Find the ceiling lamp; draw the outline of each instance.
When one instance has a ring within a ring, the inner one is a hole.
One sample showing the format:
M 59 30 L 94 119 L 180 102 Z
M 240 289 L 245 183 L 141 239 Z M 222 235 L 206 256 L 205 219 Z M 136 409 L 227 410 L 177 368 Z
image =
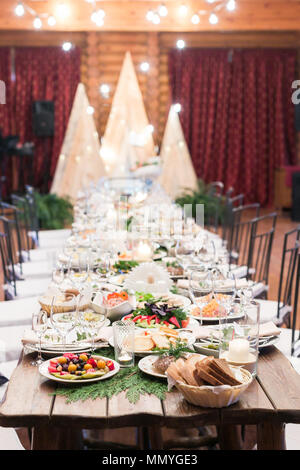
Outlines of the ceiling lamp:
M 56 22 L 56 20 L 54 16 L 49 16 L 48 18 L 48 22 L 49 26 L 55 26 Z
M 42 27 L 42 23 L 41 19 L 37 16 L 36 16 L 33 22 L 33 25 L 35 29 L 41 29 Z
M 219 20 L 217 15 L 214 13 L 212 13 L 209 17 L 209 22 L 213 25 L 217 24 Z
M 67 41 L 68 42 L 64 42 L 62 46 L 62 49 L 66 52 L 70 51 L 72 47 L 72 43 Z
M 186 5 L 185 4 L 181 4 L 183 5 L 180 5 L 179 9 L 179 13 L 181 16 L 185 16 L 187 13 L 188 9 Z
M 236 4 L 235 0 L 229 0 L 226 5 L 227 10 L 230 11 L 234 11 L 236 7 Z
M 200 18 L 198 14 L 196 13 L 192 16 L 191 21 L 194 25 L 196 25 L 200 23 Z
M 158 8 L 158 14 L 162 17 L 166 17 L 168 15 L 168 11 L 167 7 L 163 4 L 161 4 Z
M 179 49 L 183 49 L 185 46 L 185 41 L 181 39 L 178 39 L 176 43 L 176 47 Z
M 143 72 L 148 72 L 150 68 L 150 64 L 147 62 L 142 62 L 140 65 L 140 70 Z
M 14 10 L 16 15 L 20 17 L 24 15 L 25 11 L 25 9 L 21 1 L 15 8 Z

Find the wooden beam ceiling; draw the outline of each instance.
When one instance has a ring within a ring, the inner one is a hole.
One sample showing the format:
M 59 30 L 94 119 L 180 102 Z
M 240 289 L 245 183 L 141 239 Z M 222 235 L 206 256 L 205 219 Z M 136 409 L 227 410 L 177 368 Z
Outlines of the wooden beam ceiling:
M 208 15 L 201 15 L 201 22 L 197 25 L 193 25 L 190 20 L 193 13 L 200 10 L 209 10 L 213 7 L 204 0 L 164 0 L 169 12 L 167 17 L 161 18 L 160 25 L 154 25 L 145 19 L 147 10 L 156 8 L 163 2 L 154 0 L 96 0 L 97 8 L 103 8 L 106 13 L 104 25 L 98 28 L 89 18 L 93 10 L 92 5 L 83 0 L 25 0 L 25 3 L 40 15 L 47 13 L 55 15 L 58 4 L 63 3 L 69 5 L 70 13 L 69 17 L 63 20 L 58 18 L 56 25 L 52 27 L 48 25 L 46 20 L 43 21 L 43 30 L 66 31 L 159 31 L 187 32 L 244 31 L 300 31 L 300 0 L 236 0 L 236 9 L 233 13 L 223 9 L 218 13 L 219 23 L 215 25 L 211 25 L 208 20 Z M 16 17 L 14 9 L 19 0 L 1 0 L 0 30 L 32 30 L 34 17 L 27 12 L 23 17 Z M 183 2 L 188 6 L 188 13 L 182 17 L 179 12 L 179 7 Z

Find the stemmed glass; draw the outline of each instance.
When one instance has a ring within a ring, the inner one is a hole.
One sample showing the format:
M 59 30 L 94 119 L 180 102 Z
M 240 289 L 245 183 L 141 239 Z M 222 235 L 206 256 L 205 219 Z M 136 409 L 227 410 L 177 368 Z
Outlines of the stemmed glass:
M 39 345 L 38 356 L 37 360 L 31 362 L 31 365 L 36 366 L 40 365 L 43 361 L 41 352 L 42 346 L 42 337 L 45 332 L 46 332 L 48 325 L 47 321 L 48 321 L 46 312 L 42 310 L 40 310 L 32 315 L 32 328 L 38 337 L 39 341 Z
M 221 271 L 220 269 L 216 269 L 212 271 L 214 287 L 214 296 L 216 300 L 221 307 L 220 324 L 226 319 L 232 310 L 235 301 L 236 295 L 236 280 L 234 274 L 230 271 Z
M 51 304 L 50 317 L 51 324 L 58 333 L 62 339 L 63 345 L 63 349 L 65 352 L 66 342 L 66 338 L 68 334 L 74 329 L 77 323 L 78 312 L 78 308 L 76 300 L 76 296 L 73 294 L 68 294 L 69 299 L 68 301 L 69 307 L 72 307 L 72 311 L 63 313 L 58 311 L 58 306 L 60 306 L 59 299 L 57 296 L 53 296 Z
M 193 239 L 189 238 L 184 238 L 177 240 L 177 242 L 175 248 L 175 255 L 179 265 L 183 268 L 184 272 L 191 263 L 192 261 L 192 256 L 194 255 L 195 249 Z
M 54 268 L 52 272 L 52 281 L 59 289 L 65 278 L 64 266 L 60 263 L 58 263 Z
M 103 327 L 107 317 L 107 307 L 106 302 L 105 295 L 98 291 L 96 292 L 90 292 L 89 302 L 90 306 L 94 300 L 97 304 L 98 308 L 100 307 L 100 313 L 98 312 L 88 310 L 81 308 L 83 296 L 78 296 L 77 306 L 78 318 L 78 324 L 83 330 L 87 332 L 89 337 L 91 338 L 92 350 L 92 354 L 94 353 L 95 345 L 95 338 L 102 327 Z M 85 298 L 84 303 L 87 299 Z
M 89 259 L 87 255 L 83 256 L 81 255 L 76 256 L 70 258 L 68 273 L 68 276 L 73 285 L 80 291 L 83 289 L 84 285 L 88 278 L 89 274 Z
M 214 263 L 215 265 L 216 253 L 215 245 L 213 241 L 214 240 L 208 240 L 210 239 L 206 236 L 201 238 L 197 236 L 196 242 L 197 246 L 196 251 L 196 259 L 201 263 L 209 267 L 213 267 Z
M 199 318 L 201 326 L 203 322 L 203 309 L 208 303 L 212 301 L 213 297 L 213 283 L 212 272 L 207 270 L 202 270 L 196 269 L 190 271 L 189 282 L 189 291 L 190 297 L 193 303 L 199 307 L 200 313 Z

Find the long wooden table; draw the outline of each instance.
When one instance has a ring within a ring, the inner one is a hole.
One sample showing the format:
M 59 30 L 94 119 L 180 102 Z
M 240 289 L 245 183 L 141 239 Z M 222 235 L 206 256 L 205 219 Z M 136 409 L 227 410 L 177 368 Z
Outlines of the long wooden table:
M 148 427 L 155 429 L 156 441 L 155 448 L 160 448 L 161 444 L 158 435 L 161 426 L 173 427 L 194 427 L 214 424 L 218 427 L 221 446 L 226 449 L 238 447 L 237 440 L 232 438 L 236 433 L 237 426 L 251 424 L 257 426 L 257 449 L 285 449 L 284 428 L 285 423 L 300 423 L 300 377 L 283 354 L 273 346 L 260 354 L 257 377 L 236 405 L 221 409 L 205 409 L 188 404 L 177 390 L 168 392 L 166 399 L 162 401 L 152 395 L 142 397 L 136 405 L 130 404 L 123 393 L 108 399 L 99 399 L 67 404 L 65 397 L 52 395 L 57 384 L 40 376 L 37 368 L 30 365 L 31 355 L 23 356 L 12 376 L 5 396 L 0 408 L 0 426 L 9 427 L 28 427 L 33 429 L 32 449 L 75 449 L 78 443 L 74 436 L 82 429 L 98 429 L 129 426 Z

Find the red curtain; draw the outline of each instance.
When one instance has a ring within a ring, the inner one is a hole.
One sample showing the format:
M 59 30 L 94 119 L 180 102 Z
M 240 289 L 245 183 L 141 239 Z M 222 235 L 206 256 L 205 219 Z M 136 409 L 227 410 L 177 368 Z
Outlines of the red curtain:
M 15 59 L 15 104 L 16 132 L 22 142 L 31 141 L 35 143 L 35 164 L 34 173 L 35 186 L 39 187 L 43 184 L 45 151 L 44 138 L 34 137 L 32 126 L 32 106 L 34 100 L 53 100 L 55 109 L 55 126 L 54 137 L 49 139 L 49 150 L 51 161 L 49 188 L 54 174 L 57 161 L 63 140 L 77 86 L 80 80 L 80 51 L 76 47 L 67 53 L 58 47 L 34 47 L 30 48 L 16 48 Z
M 11 78 L 11 51 L 9 47 L 0 47 L 0 79 L 5 83 L 6 93 L 6 104 L 0 104 L 0 130 L 4 136 L 11 134 L 13 131 L 13 107 L 12 98 L 13 84 Z
M 259 202 L 263 205 L 270 205 L 273 200 L 273 176 L 275 167 L 296 162 L 296 143 L 294 123 L 294 109 L 291 99 L 291 85 L 296 75 L 296 50 L 236 50 L 188 49 L 183 51 L 172 50 L 169 55 L 169 72 L 173 104 L 178 101 L 182 107 L 180 117 L 187 143 L 190 149 L 197 175 L 207 182 L 218 180 L 224 181 L 226 187 L 233 186 L 236 193 L 244 193 L 248 202 Z

